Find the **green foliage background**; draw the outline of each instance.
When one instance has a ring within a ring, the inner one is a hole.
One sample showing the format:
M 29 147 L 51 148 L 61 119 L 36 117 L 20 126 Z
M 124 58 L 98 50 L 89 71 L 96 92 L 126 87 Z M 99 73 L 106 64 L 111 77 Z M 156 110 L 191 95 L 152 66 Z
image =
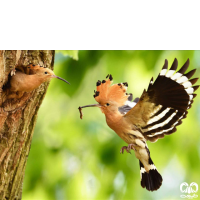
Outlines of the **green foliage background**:
M 181 192 L 179 187 L 182 182 L 190 183 L 195 182 L 200 185 L 200 90 L 196 92 L 198 94 L 194 101 L 193 107 L 190 110 L 187 118 L 183 120 L 183 124 L 179 126 L 177 132 L 160 140 L 155 143 L 148 143 L 152 158 L 157 168 L 163 177 L 163 186 L 157 191 L 153 192 L 149 192 L 140 186 L 139 162 L 135 157 L 134 152 L 131 154 L 124 153 L 123 155 L 119 153 L 122 146 L 126 145 L 107 125 L 105 121 L 105 117 L 101 112 L 99 108 L 87 108 L 82 110 L 84 115 L 82 121 L 79 117 L 78 107 L 84 105 L 96 103 L 93 97 L 96 81 L 105 79 L 107 74 L 112 74 L 114 78 L 114 83 L 125 82 L 129 83 L 128 92 L 133 93 L 134 98 L 139 97 L 144 89 L 147 87 L 152 76 L 156 78 L 160 71 L 164 63 L 164 59 L 168 59 L 170 66 L 176 56 L 178 60 L 180 68 L 189 57 L 190 65 L 189 70 L 197 68 L 196 78 L 200 76 L 200 51 L 79 51 L 77 56 L 77 52 L 65 51 L 57 51 L 55 58 L 55 74 L 65 79 L 71 83 L 71 86 L 57 79 L 52 80 L 43 103 L 40 109 L 27 166 L 23 188 L 23 200 L 65 200 L 100 199 L 104 200 L 133 199 L 180 199 Z

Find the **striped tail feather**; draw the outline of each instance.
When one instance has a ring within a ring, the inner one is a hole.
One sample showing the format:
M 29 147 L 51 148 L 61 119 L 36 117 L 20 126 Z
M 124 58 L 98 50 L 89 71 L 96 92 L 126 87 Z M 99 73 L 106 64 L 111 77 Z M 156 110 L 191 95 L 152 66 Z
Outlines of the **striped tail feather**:
M 141 182 L 141 186 L 144 188 L 145 188 L 150 191 L 154 191 L 158 189 L 159 189 L 162 184 L 162 180 L 163 180 L 161 175 L 160 174 L 157 170 L 152 160 L 151 159 L 150 157 L 149 160 L 149 164 L 148 168 L 150 168 L 148 172 L 145 170 L 144 166 L 141 161 L 139 161 L 140 167 Z
M 191 108 L 193 101 L 197 94 L 193 94 L 198 88 L 200 86 L 192 86 L 197 82 L 198 78 L 189 79 L 195 74 L 196 69 L 184 74 L 187 69 L 189 65 L 189 58 L 179 71 L 176 72 L 177 67 L 179 62 L 175 59 L 170 69 L 168 71 L 168 62 L 166 59 L 162 69 L 159 75 L 153 84 L 153 77 L 151 80 L 147 92 L 146 92 L 149 97 L 149 101 L 155 104 L 155 107 L 151 114 L 151 115 L 145 127 L 141 127 L 141 130 L 146 138 L 152 142 L 158 141 L 156 140 L 164 137 L 164 135 L 170 134 L 176 131 L 176 127 L 182 123 L 182 119 L 186 118 L 188 112 L 187 110 Z

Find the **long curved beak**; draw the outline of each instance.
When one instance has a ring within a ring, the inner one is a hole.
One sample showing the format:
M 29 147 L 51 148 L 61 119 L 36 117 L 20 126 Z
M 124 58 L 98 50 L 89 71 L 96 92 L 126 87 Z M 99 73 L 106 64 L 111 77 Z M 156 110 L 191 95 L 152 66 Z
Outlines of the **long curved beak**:
M 61 80 L 69 84 L 71 84 L 69 82 L 62 78 L 58 76 L 54 75 L 53 75 L 50 77 L 60 79 Z
M 100 104 L 92 104 L 88 105 L 80 107 L 78 108 L 82 108 L 80 109 L 87 107 L 102 107 L 102 105 Z
M 78 108 L 80 113 L 80 118 L 82 119 L 83 114 L 82 113 L 82 108 L 91 107 L 102 107 L 102 105 L 100 104 L 93 104 L 84 106 Z

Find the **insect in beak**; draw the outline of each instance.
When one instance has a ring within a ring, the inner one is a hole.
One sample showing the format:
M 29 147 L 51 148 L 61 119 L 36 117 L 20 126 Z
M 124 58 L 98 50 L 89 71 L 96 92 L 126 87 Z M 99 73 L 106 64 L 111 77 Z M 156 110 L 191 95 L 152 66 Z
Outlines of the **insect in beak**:
M 89 107 L 102 107 L 102 105 L 100 104 L 93 104 L 84 106 L 78 108 L 80 113 L 80 118 L 82 119 L 83 114 L 82 113 L 82 108 Z

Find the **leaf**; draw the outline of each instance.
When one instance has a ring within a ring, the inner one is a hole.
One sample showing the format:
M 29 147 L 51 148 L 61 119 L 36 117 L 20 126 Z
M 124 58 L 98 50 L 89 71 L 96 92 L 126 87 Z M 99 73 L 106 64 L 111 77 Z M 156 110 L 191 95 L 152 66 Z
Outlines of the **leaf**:
M 62 57 L 64 57 L 64 59 L 60 57 L 61 58 L 55 65 L 55 71 L 54 71 L 56 75 L 61 77 L 65 79 L 70 82 L 71 86 L 66 89 L 66 85 L 61 82 L 54 86 L 63 89 L 69 96 L 73 96 L 76 92 L 81 84 L 82 81 L 86 74 L 88 70 L 92 69 L 93 67 L 97 65 L 97 63 L 101 57 L 103 52 L 104 51 L 80 51 L 79 54 L 79 60 L 81 60 L 81 62 L 78 62 L 72 59 L 67 59 L 65 58 L 62 53 Z M 58 52 L 59 54 L 61 53 L 59 52 Z
M 58 50 L 55 52 L 60 53 L 61 53 L 65 56 L 68 56 L 74 59 L 74 60 L 78 60 L 78 50 Z

